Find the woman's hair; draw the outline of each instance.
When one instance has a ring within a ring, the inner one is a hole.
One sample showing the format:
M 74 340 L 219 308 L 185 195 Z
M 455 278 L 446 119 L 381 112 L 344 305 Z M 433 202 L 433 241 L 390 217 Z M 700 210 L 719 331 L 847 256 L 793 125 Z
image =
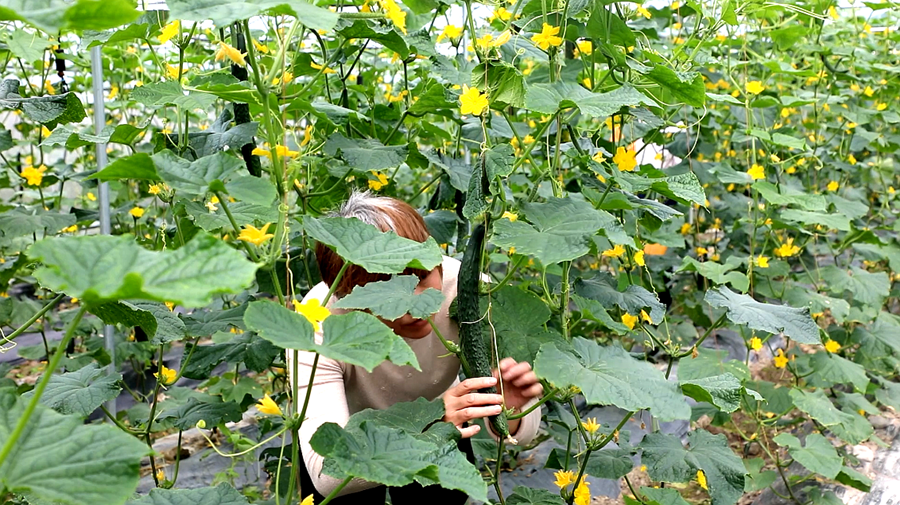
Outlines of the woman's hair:
M 338 211 L 331 214 L 332 217 L 356 218 L 379 229 L 383 232 L 392 231 L 401 237 L 424 243 L 430 235 L 422 216 L 406 202 L 392 198 L 374 195 L 368 191 L 362 192 L 354 191 Z M 342 277 L 335 291 L 336 296 L 344 296 L 350 293 L 354 287 L 364 285 L 370 282 L 389 280 L 392 276 L 388 274 L 369 273 L 358 265 L 350 265 Z M 343 259 L 331 249 L 319 242 L 316 247 L 316 256 L 322 278 L 327 285 L 331 286 L 344 263 Z M 415 275 L 421 279 L 428 275 L 429 271 L 409 268 L 404 271 L 404 275 Z

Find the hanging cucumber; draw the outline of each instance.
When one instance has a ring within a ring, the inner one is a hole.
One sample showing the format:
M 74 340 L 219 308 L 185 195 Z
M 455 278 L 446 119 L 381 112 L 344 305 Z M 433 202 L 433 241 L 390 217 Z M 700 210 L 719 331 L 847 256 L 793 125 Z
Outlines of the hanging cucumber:
M 492 376 L 491 363 L 491 351 L 483 335 L 483 325 L 479 305 L 479 288 L 481 277 L 481 260 L 486 230 L 484 223 L 479 223 L 474 228 L 467 244 L 460 269 L 457 298 L 457 309 L 459 325 L 460 348 L 464 372 L 467 378 Z M 490 422 L 496 432 L 514 444 L 515 440 L 510 436 L 506 414 L 502 412 L 498 415 L 489 417 Z M 482 393 L 496 394 L 497 390 L 494 386 L 478 391 Z

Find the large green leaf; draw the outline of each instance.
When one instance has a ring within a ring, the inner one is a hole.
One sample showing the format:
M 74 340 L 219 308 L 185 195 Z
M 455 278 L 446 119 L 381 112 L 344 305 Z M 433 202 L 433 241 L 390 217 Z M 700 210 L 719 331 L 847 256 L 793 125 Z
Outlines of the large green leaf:
M 345 260 L 362 267 L 370 273 L 400 273 L 408 267 L 426 270 L 430 270 L 442 263 L 442 254 L 435 241 L 430 237 L 426 242 L 421 243 L 401 237 L 392 231 L 383 233 L 373 226 L 354 218 L 328 218 L 318 219 L 307 217 L 304 221 L 304 228 L 312 238 L 332 248 Z
M 28 250 L 28 256 L 44 264 L 33 273 L 44 287 L 83 299 L 86 303 L 93 304 L 132 298 L 175 302 L 186 307 L 198 307 L 208 305 L 215 294 L 240 292 L 253 282 L 257 265 L 247 260 L 243 254 L 214 237 L 201 233 L 177 250 L 149 251 L 142 248 L 127 236 L 86 236 L 49 238 L 33 244 Z
M 829 229 L 836 229 L 840 231 L 851 231 L 851 223 L 848 217 L 838 214 L 830 213 L 814 212 L 792 209 L 785 209 L 779 214 L 779 218 L 786 221 L 798 222 L 807 225 L 822 225 Z
M 720 375 L 697 379 L 688 379 L 679 381 L 684 394 L 696 400 L 710 403 L 727 413 L 733 412 L 739 408 L 742 395 L 744 389 L 739 380 L 733 374 L 725 373 Z
M 191 343 L 186 346 L 182 363 L 182 373 L 184 377 L 200 380 L 209 378 L 210 374 L 217 365 L 222 362 L 235 363 L 243 363 L 247 368 L 256 372 L 263 372 L 272 362 L 275 357 L 282 354 L 281 349 L 275 346 L 268 341 L 251 333 L 242 333 L 234 336 L 231 340 L 217 344 L 201 346 Z M 192 358 L 185 364 L 188 355 Z
M 588 475 L 595 477 L 609 479 L 619 479 L 626 475 L 633 469 L 634 465 L 633 455 L 635 451 L 618 448 L 619 449 L 606 449 L 592 452 L 586 464 L 585 471 Z
M 199 92 L 190 92 L 186 94 L 180 83 L 176 81 L 165 81 L 156 83 L 151 83 L 135 88 L 131 93 L 132 98 L 139 103 L 151 107 L 160 108 L 169 104 L 173 104 L 187 110 L 207 110 L 212 106 L 216 99 L 215 95 Z
M 7 42 L 10 51 L 25 62 L 31 64 L 37 61 L 43 60 L 44 50 L 50 45 L 49 41 L 37 33 L 29 33 L 19 27 L 9 35 Z
M 696 72 L 683 73 L 674 71 L 666 66 L 660 65 L 656 65 L 648 72 L 643 73 L 645 77 L 658 84 L 678 100 L 688 105 L 695 107 L 702 107 L 705 101 L 706 93 L 703 76 Z
M 44 503 L 59 503 L 69 505 L 123 504 L 133 493 L 138 483 L 141 458 L 150 451 L 145 444 L 110 425 L 84 425 L 81 417 L 65 416 L 39 404 L 34 411 L 17 442 L 0 468 L 0 487 Z M 0 393 L 0 447 L 5 445 L 18 421 L 24 414 L 26 402 L 8 394 Z
M 576 338 L 572 341 L 574 352 L 561 351 L 556 343 L 548 343 L 543 345 L 535 360 L 534 369 L 538 377 L 548 380 L 557 387 L 576 386 L 580 388 L 589 404 L 611 404 L 626 410 L 650 409 L 654 416 L 664 420 L 685 419 L 690 418 L 690 409 L 675 382 L 666 380 L 661 372 L 648 363 L 636 360 L 620 347 L 601 347 L 595 342 L 580 338 Z
M 532 255 L 546 265 L 579 258 L 590 250 L 590 237 L 598 232 L 604 224 L 604 211 L 595 210 L 588 202 L 567 198 L 551 198 L 545 203 L 526 204 L 523 209 L 532 225 L 519 220 L 515 222 L 503 219 L 494 222 L 493 227 L 494 233 L 490 241 L 504 248 L 515 247 L 518 254 Z
M 513 489 L 513 493 L 506 498 L 506 503 L 510 505 L 566 505 L 560 496 L 545 489 L 538 489 L 522 486 L 518 486 Z
M 734 360 L 727 360 L 728 351 L 722 350 L 716 350 L 700 347 L 696 358 L 678 360 L 677 374 L 680 380 L 689 381 L 719 376 L 726 373 L 732 375 L 741 381 L 746 381 L 751 379 L 749 368 L 742 361 Z
M 192 489 L 169 489 L 155 488 L 151 489 L 148 495 L 130 500 L 125 505 L 245 505 L 249 504 L 246 498 L 227 483 L 222 483 L 217 486 Z
M 74 3 L 63 0 L 0 0 L 0 20 L 11 20 L 24 21 L 45 31 L 54 34 L 65 28 L 79 30 L 87 29 L 100 30 L 111 28 L 133 21 L 140 14 L 129 0 L 79 0 Z
M 362 423 L 366 422 L 396 429 L 412 434 L 417 434 L 421 433 L 434 422 L 443 418 L 445 411 L 443 399 L 439 398 L 430 401 L 421 397 L 411 402 L 398 402 L 383 410 L 367 409 L 354 414 L 344 428 L 350 431 L 359 430 Z
M 22 207 L 16 207 L 0 214 L 0 237 L 11 238 L 28 235 L 36 234 L 40 237 L 44 235 L 52 235 L 69 226 L 75 224 L 77 217 L 73 214 L 61 214 L 57 212 L 49 212 L 39 208 L 29 209 Z
M 240 201 L 252 204 L 264 206 L 271 206 L 276 196 L 276 191 L 275 187 L 267 177 L 256 177 L 247 175 L 235 178 L 225 184 L 225 188 L 228 194 Z
M 743 272 L 733 271 L 741 266 L 741 260 L 734 256 L 728 258 L 725 264 L 721 264 L 711 260 L 700 262 L 689 256 L 684 256 L 682 263 L 677 272 L 688 271 L 694 271 L 717 284 L 730 284 L 736 289 L 742 292 L 746 292 L 749 287 L 749 278 Z
M 252 17 L 270 9 L 276 9 L 280 13 L 293 15 L 303 24 L 311 29 L 322 30 L 330 30 L 334 28 L 338 20 L 337 14 L 302 0 L 169 0 L 167 4 L 174 19 L 197 21 L 211 20 L 218 26 L 227 26 L 233 22 Z
M 40 400 L 41 403 L 63 414 L 75 414 L 82 417 L 87 417 L 105 402 L 117 397 L 122 388 L 117 384 L 122 377 L 120 373 L 109 374 L 107 370 L 99 368 L 96 363 L 92 363 L 79 370 L 51 377 L 46 389 Z
M 796 407 L 817 421 L 824 426 L 829 427 L 844 423 L 848 423 L 852 422 L 852 415 L 841 411 L 835 407 L 822 389 L 812 392 L 808 392 L 797 389 L 791 389 L 789 393 L 792 400 Z
M 446 440 L 445 436 L 454 434 L 451 430 L 443 429 L 440 437 L 416 436 L 397 429 L 365 421 L 352 431 L 347 431 L 332 423 L 323 424 L 313 436 L 310 442 L 314 450 L 325 458 L 324 473 L 337 478 L 354 477 L 391 486 L 404 486 L 416 480 L 448 486 L 442 477 L 448 474 L 454 477 L 465 476 L 462 480 L 453 477 L 453 487 L 465 491 L 474 499 L 486 500 L 486 485 L 475 468 L 462 457 L 451 460 L 446 456 L 448 449 L 457 452 L 455 439 Z
M 362 171 L 369 171 L 382 170 L 398 166 L 406 160 L 408 149 L 407 145 L 393 146 L 386 146 L 375 140 L 368 140 L 352 139 L 345 137 L 339 133 L 334 133 L 328 139 L 322 150 L 332 156 L 339 156 L 355 169 Z
M 879 309 L 890 292 L 891 282 L 886 272 L 878 272 L 872 273 L 857 267 L 850 267 L 849 271 L 829 264 L 819 270 L 821 278 L 826 289 L 832 293 L 843 296 L 845 291 L 849 291 L 852 295 L 852 300 L 875 307 Z
M 128 327 L 140 327 L 151 340 L 152 344 L 156 345 L 183 339 L 187 334 L 182 320 L 162 303 L 136 300 L 129 301 L 121 300 L 116 302 L 105 303 L 91 308 L 91 312 L 99 317 L 107 324 L 121 324 Z
M 137 153 L 133 155 L 118 159 L 90 177 L 103 181 L 129 179 L 158 181 L 160 179 L 153 161 L 149 155 L 145 153 Z
M 830 479 L 834 479 L 841 470 L 843 461 L 832 444 L 824 437 L 817 433 L 809 434 L 806 438 L 805 447 L 797 437 L 788 433 L 781 433 L 772 438 L 778 445 L 787 447 L 791 457 L 812 472 L 820 474 Z
M 690 505 L 679 493 L 676 489 L 668 488 L 653 488 L 645 486 L 640 488 L 641 493 L 651 501 L 646 505 Z
M 660 323 L 665 315 L 665 308 L 660 302 L 656 294 L 649 291 L 641 286 L 629 285 L 624 292 L 618 290 L 616 279 L 606 272 L 597 272 L 594 277 L 585 279 L 578 279 L 575 284 L 575 291 L 580 296 L 597 301 L 604 307 L 617 306 L 621 309 L 635 316 L 639 314 L 641 310 L 649 309 L 648 315 L 654 323 Z
M 322 324 L 323 336 L 323 344 L 315 343 L 312 325 L 304 316 L 270 301 L 252 302 L 244 314 L 244 321 L 248 328 L 258 332 L 260 336 L 282 348 L 304 350 L 320 353 L 322 356 L 355 365 L 361 366 L 370 371 L 387 359 L 399 365 L 409 364 L 419 370 L 419 366 L 415 355 L 405 342 L 390 329 L 371 314 L 355 311 L 345 314 L 328 316 Z
M 169 150 L 165 150 L 153 155 L 152 158 L 160 178 L 181 195 L 196 196 L 204 195 L 210 191 L 220 191 L 225 189 L 225 182 L 245 167 L 243 160 L 224 152 L 220 152 L 191 161 L 179 157 Z
M 796 205 L 807 211 L 815 211 L 822 212 L 826 211 L 826 201 L 823 195 L 811 194 L 791 189 L 786 186 L 781 186 L 779 193 L 779 188 L 769 182 L 763 181 L 758 181 L 752 185 L 768 203 L 775 205 Z
M 705 296 L 705 301 L 714 307 L 726 309 L 728 319 L 737 324 L 745 324 L 753 329 L 773 333 L 783 332 L 787 336 L 800 343 L 811 344 L 821 344 L 818 327 L 811 317 L 808 308 L 794 308 L 786 306 L 762 303 L 755 300 L 748 295 L 736 293 L 725 287 L 719 287 L 708 290 Z
M 618 112 L 623 107 L 637 106 L 641 104 L 655 105 L 655 103 L 633 87 L 626 85 L 606 93 L 594 93 L 577 84 L 559 81 L 551 84 L 543 83 L 526 85 L 525 107 L 535 112 L 546 114 L 552 114 L 561 109 L 576 107 L 588 118 L 594 117 L 605 118 Z
M 394 320 L 408 313 L 415 318 L 422 319 L 426 318 L 438 311 L 444 300 L 443 294 L 438 290 L 429 288 L 418 294 L 414 292 L 420 280 L 415 276 L 394 276 L 388 281 L 373 282 L 354 288 L 350 294 L 343 297 L 335 304 L 335 308 L 350 309 L 367 309 L 375 315 L 388 320 Z
M 821 388 L 828 388 L 838 384 L 852 384 L 855 389 L 861 392 L 865 392 L 869 383 L 865 368 L 861 365 L 835 354 L 821 351 L 813 354 L 801 356 L 798 360 L 798 366 L 801 362 L 808 367 L 809 374 L 804 370 L 801 375 L 806 376 L 811 386 Z
M 276 205 L 259 205 L 243 202 L 229 203 L 229 210 L 236 223 L 241 227 L 248 224 L 260 227 L 266 223 L 272 223 L 278 220 L 278 210 Z M 209 232 L 225 228 L 230 232 L 232 228 L 231 222 L 221 206 L 214 212 L 210 212 L 208 208 L 198 202 L 188 201 L 182 201 L 186 212 L 199 227 Z
M 684 447 L 678 437 L 661 433 L 648 433 L 638 446 L 642 451 L 641 462 L 647 466 L 648 473 L 653 481 L 672 482 L 687 482 L 695 478 L 698 470 L 703 470 L 706 477 L 713 505 L 732 505 L 743 495 L 745 468 L 740 458 L 732 452 L 724 435 L 714 435 L 702 430 L 688 432 L 688 447 Z
M 241 420 L 243 411 L 240 404 L 232 401 L 226 402 L 217 396 L 203 395 L 207 398 L 200 399 L 192 397 L 184 404 L 173 409 L 162 412 L 159 416 L 159 420 L 174 418 L 173 426 L 183 430 L 192 429 L 201 419 L 211 427 L 226 422 L 236 422 Z

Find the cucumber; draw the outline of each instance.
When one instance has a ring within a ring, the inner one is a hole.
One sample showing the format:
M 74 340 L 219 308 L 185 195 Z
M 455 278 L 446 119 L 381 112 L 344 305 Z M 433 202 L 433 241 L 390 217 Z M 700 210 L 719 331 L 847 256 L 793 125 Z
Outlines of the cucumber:
M 484 223 L 479 223 L 473 230 L 466 247 L 460 269 L 457 297 L 457 310 L 459 325 L 460 348 L 464 373 L 468 378 L 492 376 L 491 363 L 491 351 L 483 334 L 483 323 L 479 305 L 479 288 L 481 277 L 481 259 L 486 229 Z M 505 412 L 488 418 L 496 433 L 508 440 L 514 441 L 510 435 Z M 497 394 L 496 386 L 479 390 L 480 393 Z

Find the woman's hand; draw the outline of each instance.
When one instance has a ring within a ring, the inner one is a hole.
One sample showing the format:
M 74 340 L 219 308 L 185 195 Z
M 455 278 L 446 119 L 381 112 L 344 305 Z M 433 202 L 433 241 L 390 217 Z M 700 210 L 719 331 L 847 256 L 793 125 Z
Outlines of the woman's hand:
M 497 385 L 497 379 L 493 377 L 483 377 L 481 378 L 470 378 L 463 381 L 446 391 L 443 397 L 445 409 L 444 421 L 453 423 L 460 431 L 463 439 L 471 437 L 480 432 L 480 426 L 475 423 L 463 428 L 463 424 L 475 419 L 500 414 L 502 410 L 503 397 L 499 394 L 491 394 L 479 393 L 478 390 Z
M 539 397 L 543 395 L 543 388 L 528 362 L 517 363 L 513 358 L 507 357 L 499 362 L 503 383 L 503 395 L 506 407 L 512 409 L 522 409 L 533 397 Z M 498 378 L 498 371 L 494 369 L 494 377 Z

